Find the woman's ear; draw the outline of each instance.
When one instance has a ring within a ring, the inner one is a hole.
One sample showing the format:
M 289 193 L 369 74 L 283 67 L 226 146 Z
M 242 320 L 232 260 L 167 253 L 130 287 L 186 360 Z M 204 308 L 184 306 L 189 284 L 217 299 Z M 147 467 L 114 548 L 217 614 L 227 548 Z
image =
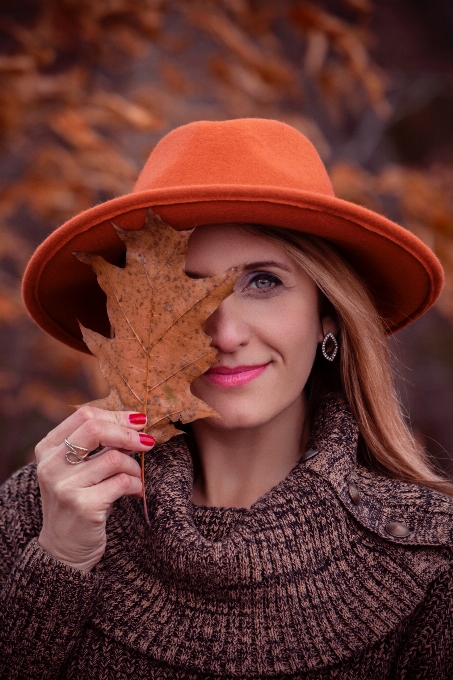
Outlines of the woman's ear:
M 330 315 L 326 315 L 321 318 L 320 331 L 320 335 L 318 339 L 321 344 L 323 340 L 328 333 L 332 333 L 336 338 L 339 330 L 338 322 Z

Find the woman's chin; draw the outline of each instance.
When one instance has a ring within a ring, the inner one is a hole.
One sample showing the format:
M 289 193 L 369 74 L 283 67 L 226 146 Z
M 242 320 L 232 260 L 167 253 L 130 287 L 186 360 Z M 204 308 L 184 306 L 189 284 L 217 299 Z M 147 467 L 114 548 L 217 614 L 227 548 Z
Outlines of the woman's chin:
M 229 414 L 219 414 L 219 417 L 207 417 L 194 422 L 202 423 L 206 426 L 211 429 L 227 431 L 240 430 L 257 427 L 260 423 L 256 422 L 256 418 L 249 418 L 244 414 L 239 414 L 235 415 Z

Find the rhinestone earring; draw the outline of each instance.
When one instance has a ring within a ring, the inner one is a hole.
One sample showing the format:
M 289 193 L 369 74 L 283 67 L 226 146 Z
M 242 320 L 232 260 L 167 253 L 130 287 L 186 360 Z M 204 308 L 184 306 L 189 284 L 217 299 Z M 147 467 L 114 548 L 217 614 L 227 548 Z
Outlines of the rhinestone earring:
M 337 341 L 334 335 L 330 332 L 325 335 L 322 343 L 321 350 L 322 348 L 322 353 L 325 359 L 331 362 L 334 360 L 338 352 L 339 346 Z M 329 347 L 327 351 L 327 343 L 329 343 Z

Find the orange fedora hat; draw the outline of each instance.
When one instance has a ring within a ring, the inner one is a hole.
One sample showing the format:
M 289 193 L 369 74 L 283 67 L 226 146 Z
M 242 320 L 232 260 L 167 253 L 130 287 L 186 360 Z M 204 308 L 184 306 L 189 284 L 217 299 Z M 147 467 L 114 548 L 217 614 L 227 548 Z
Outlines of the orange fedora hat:
M 25 303 L 33 319 L 52 336 L 79 350 L 89 352 L 81 338 L 78 322 L 105 335 L 109 332 L 104 296 L 91 269 L 73 256 L 74 251 L 86 251 L 100 254 L 112 263 L 122 263 L 125 248 L 112 226 L 112 222 L 127 230 L 142 229 L 149 206 L 177 230 L 189 229 L 198 225 L 235 222 L 271 225 L 316 235 L 333 243 L 365 281 L 390 333 L 402 328 L 425 312 L 437 299 L 443 284 L 443 270 L 436 256 L 413 234 L 383 216 L 349 202 L 336 198 L 325 168 L 312 144 L 295 129 L 278 121 L 261 119 L 237 119 L 222 122 L 195 122 L 175 129 L 162 139 L 152 152 L 131 193 L 104 203 L 77 215 L 52 233 L 34 253 L 25 272 L 23 290 Z

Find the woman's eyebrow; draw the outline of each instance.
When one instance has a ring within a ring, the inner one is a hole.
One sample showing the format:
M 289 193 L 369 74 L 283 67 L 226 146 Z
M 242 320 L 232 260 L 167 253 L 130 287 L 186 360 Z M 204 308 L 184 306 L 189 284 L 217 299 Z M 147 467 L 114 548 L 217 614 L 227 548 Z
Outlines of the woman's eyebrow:
M 290 273 L 292 271 L 289 266 L 281 262 L 274 260 L 262 260 L 241 265 L 242 271 L 246 272 L 269 267 L 278 268 L 282 270 Z M 206 278 L 206 276 L 199 272 L 193 271 L 185 270 L 185 274 L 189 277 L 195 279 L 202 278 Z
M 257 269 L 269 267 L 273 267 L 281 269 L 287 272 L 291 272 L 291 268 L 287 265 L 281 262 L 274 260 L 262 260 L 243 265 L 243 271 L 249 271 Z

